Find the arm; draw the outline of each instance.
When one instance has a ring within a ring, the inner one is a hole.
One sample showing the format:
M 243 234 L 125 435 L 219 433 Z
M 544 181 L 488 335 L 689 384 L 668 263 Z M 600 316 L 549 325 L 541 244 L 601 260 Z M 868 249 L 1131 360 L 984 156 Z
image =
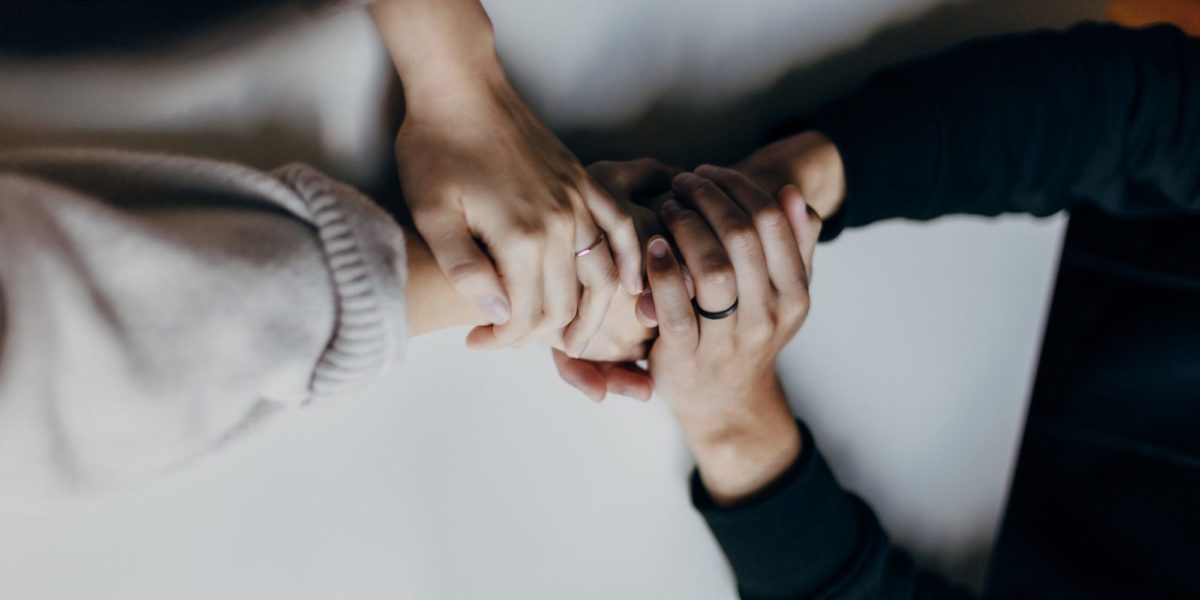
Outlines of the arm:
M 788 433 L 765 428 L 724 438 L 715 449 L 702 445 L 694 448 L 698 466 L 690 487 L 694 507 L 701 513 L 732 566 L 742 599 L 765 600 L 817 597 L 835 599 L 967 599 L 975 596 L 946 582 L 938 574 L 918 569 L 904 549 L 893 546 L 870 508 L 862 500 L 841 488 L 816 446 L 815 440 L 803 424 L 788 420 Z M 729 399 L 737 406 L 772 403 L 786 410 L 787 401 L 773 379 L 762 382 L 775 390 L 750 400 L 748 395 Z M 709 458 L 713 455 L 742 457 L 742 470 L 728 469 Z M 772 478 L 758 479 L 756 485 L 742 485 L 747 473 L 774 473 Z M 787 450 L 792 436 L 802 440 L 798 456 Z M 731 496 L 720 491 L 734 485 L 741 492 Z M 784 456 L 793 458 L 781 468 L 777 467 Z
M 692 482 L 693 499 L 732 564 L 742 598 L 767 600 L 801 598 L 968 598 L 967 594 L 916 568 L 905 553 L 891 546 L 871 512 L 860 500 L 841 489 L 820 456 L 809 433 L 794 420 L 773 372 L 779 351 L 801 326 L 807 313 L 809 272 L 820 226 L 795 187 L 784 187 L 779 204 L 734 170 L 704 168 L 676 179 L 676 193 L 683 203 L 668 201 L 660 208 L 661 215 L 694 279 L 697 304 L 709 311 L 740 301 L 732 316 L 718 320 L 696 317 L 679 266 L 665 241 L 656 237 L 647 248 L 652 310 L 661 334 L 650 351 L 650 369 L 654 384 L 680 424 L 698 466 Z
M 406 112 L 395 146 L 402 187 L 416 226 L 428 242 L 433 256 L 456 290 L 488 316 L 489 323 L 474 329 L 467 342 L 478 349 L 508 346 L 564 328 L 567 348 L 579 355 L 596 333 L 620 281 L 631 294 L 641 291 L 639 241 L 630 218 L 606 191 L 594 182 L 577 160 L 511 88 L 496 54 L 492 24 L 478 0 L 378 0 L 369 8 L 403 82 Z M 576 258 L 576 252 L 593 244 L 603 231 L 606 237 L 593 252 Z
M 414 337 L 443 329 L 466 326 L 477 326 L 488 322 L 487 317 L 474 305 L 460 295 L 439 268 L 426 243 L 416 232 L 406 230 L 405 237 L 408 271 L 408 279 L 405 291 L 408 320 L 411 333 Z
M 824 218 L 838 213 L 824 235 L 834 235 L 841 226 L 857 226 L 889 218 L 928 219 L 951 213 L 993 215 L 1009 211 L 1045 215 L 1086 203 L 1126 219 L 1200 212 L 1200 170 L 1194 167 L 1200 152 L 1200 43 L 1167 25 L 1138 31 L 1088 23 L 1066 31 L 1011 35 L 964 44 L 931 57 L 891 67 L 870 79 L 862 88 L 819 109 L 807 119 L 813 131 L 780 141 L 749 157 L 741 166 L 770 188 L 811 177 L 836 183 L 825 186 L 834 192 L 813 203 Z M 813 156 L 834 149 L 837 161 Z
M 417 236 L 406 238 L 388 215 L 351 189 L 302 166 L 287 167 L 269 175 L 230 164 L 178 157 L 102 151 L 49 151 L 0 155 L 0 414 L 0 496 L 40 496 L 116 486 L 162 473 L 210 452 L 276 414 L 332 398 L 356 395 L 399 355 L 406 336 L 406 302 L 412 328 L 419 332 L 482 320 L 470 304 L 458 299 Z

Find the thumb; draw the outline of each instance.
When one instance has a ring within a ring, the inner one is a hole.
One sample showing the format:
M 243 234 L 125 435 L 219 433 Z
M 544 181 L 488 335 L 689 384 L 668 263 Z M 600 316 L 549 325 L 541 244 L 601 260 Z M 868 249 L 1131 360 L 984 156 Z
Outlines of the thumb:
M 476 241 L 464 220 L 451 226 L 432 227 L 424 228 L 422 232 L 439 267 L 459 295 L 471 302 L 494 324 L 505 324 L 511 316 L 511 304 L 494 264 Z
M 813 257 L 820 233 L 822 222 L 820 218 L 806 202 L 798 187 L 788 184 L 779 191 L 778 198 L 783 207 L 794 233 L 799 248 L 807 279 L 811 281 L 813 270 Z
M 602 402 L 607 392 L 607 384 L 605 376 L 595 365 L 587 361 L 570 357 L 558 349 L 552 349 L 552 354 L 556 369 L 564 381 L 582 392 L 595 402 Z

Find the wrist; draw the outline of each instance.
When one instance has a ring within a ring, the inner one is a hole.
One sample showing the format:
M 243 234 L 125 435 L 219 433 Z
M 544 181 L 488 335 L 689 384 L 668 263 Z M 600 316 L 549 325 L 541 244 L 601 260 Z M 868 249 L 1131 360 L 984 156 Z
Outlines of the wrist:
M 794 463 L 800 453 L 802 442 L 799 429 L 772 372 L 770 379 L 754 386 L 742 400 L 731 404 L 739 409 L 722 415 L 713 414 L 703 419 L 680 420 L 697 465 L 701 479 L 712 498 L 720 505 L 731 505 L 763 489 Z
M 846 194 L 845 172 L 840 153 L 834 144 L 820 132 L 809 130 L 784 139 L 764 147 L 750 155 L 736 166 L 774 195 L 785 185 L 792 184 L 799 188 L 806 201 L 822 219 L 827 219 L 839 210 Z
M 490 19 L 477 0 L 377 0 L 370 7 L 370 11 L 401 79 L 407 110 L 438 106 L 487 95 L 497 87 L 507 87 L 507 79 L 496 51 L 494 29 Z
M 414 337 L 451 327 L 482 325 L 490 322 L 475 306 L 458 294 L 439 267 L 428 246 L 417 232 L 406 229 L 405 234 L 407 266 L 407 277 L 405 285 L 406 308 L 410 333 Z

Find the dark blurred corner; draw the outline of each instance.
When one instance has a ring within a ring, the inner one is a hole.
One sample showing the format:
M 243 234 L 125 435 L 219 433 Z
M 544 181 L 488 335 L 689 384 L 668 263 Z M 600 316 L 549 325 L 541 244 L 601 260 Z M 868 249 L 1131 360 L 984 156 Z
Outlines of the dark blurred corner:
M 892 62 L 923 55 L 972 37 L 1044 27 L 1061 27 L 1079 21 L 1082 14 L 1098 19 L 1104 15 L 1106 0 L 981 0 L 946 4 L 910 20 L 890 24 L 857 47 L 837 51 L 814 62 L 795 65 L 766 90 L 710 110 L 697 110 L 660 101 L 633 122 L 615 127 L 561 131 L 561 137 L 583 162 L 653 156 L 677 166 L 690 167 L 704 162 L 725 163 L 734 162 L 759 146 L 771 129 L 852 88 L 873 71 Z

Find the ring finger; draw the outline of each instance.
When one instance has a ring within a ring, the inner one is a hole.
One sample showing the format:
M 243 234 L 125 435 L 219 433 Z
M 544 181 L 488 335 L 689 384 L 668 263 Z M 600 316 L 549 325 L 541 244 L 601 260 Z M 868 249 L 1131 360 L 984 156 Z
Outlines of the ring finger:
M 712 181 L 689 173 L 683 173 L 674 180 L 673 184 L 681 200 L 694 207 L 717 236 L 725 250 L 734 269 L 737 289 L 743 308 L 753 311 L 762 306 L 773 292 L 760 239 L 748 215 Z
M 660 217 L 670 232 L 688 270 L 691 274 L 695 288 L 695 301 L 698 308 L 709 313 L 721 313 L 733 307 L 738 300 L 738 290 L 735 272 L 725 249 L 710 227 L 697 213 L 682 206 L 675 198 L 664 201 L 659 209 Z M 708 336 L 717 336 L 728 340 L 736 326 L 736 312 L 725 318 L 717 319 L 707 318 L 700 314 L 701 324 L 700 330 L 701 342 Z
M 605 233 L 598 229 L 589 217 L 584 214 L 579 227 L 581 233 L 576 236 L 576 240 L 582 241 L 585 245 L 575 251 L 576 270 L 582 290 L 576 316 L 563 332 L 564 346 L 572 356 L 578 357 L 582 355 L 592 337 L 599 331 L 617 288 L 617 271 Z

